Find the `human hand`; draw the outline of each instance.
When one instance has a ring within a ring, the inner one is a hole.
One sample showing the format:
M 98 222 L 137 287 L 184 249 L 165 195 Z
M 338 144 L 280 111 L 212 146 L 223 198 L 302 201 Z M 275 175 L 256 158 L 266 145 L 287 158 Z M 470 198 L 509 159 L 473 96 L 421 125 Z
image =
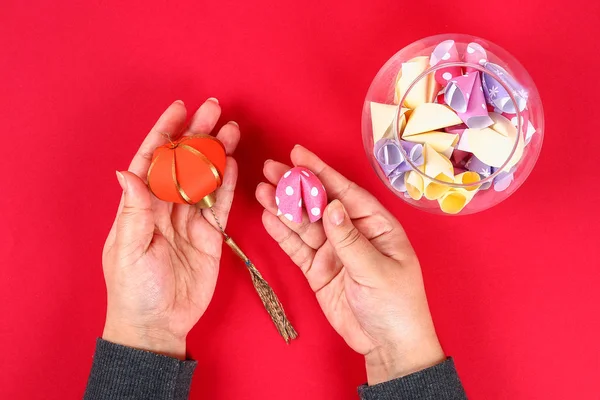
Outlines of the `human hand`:
M 179 100 L 169 106 L 146 137 L 131 163 L 127 172 L 116 172 L 123 193 L 116 218 L 106 241 L 103 252 L 103 267 L 107 290 L 107 313 L 103 336 L 104 340 L 181 359 L 186 357 L 186 336 L 205 311 L 213 295 L 217 278 L 222 247 L 222 236 L 209 209 L 201 211 L 190 205 L 166 203 L 153 196 L 146 185 L 146 177 L 155 148 L 168 142 L 167 134 L 174 140 L 181 135 L 210 134 L 220 117 L 221 109 L 216 99 L 209 99 L 199 108 L 186 127 L 186 106 Z M 238 172 L 235 159 L 228 157 L 222 185 L 217 192 L 217 202 L 213 208 L 222 225 L 226 225 L 233 198 Z M 217 137 L 224 145 L 228 155 L 234 151 L 239 141 L 240 133 L 238 125 L 233 121 L 221 127 Z
M 263 213 L 263 223 L 267 231 L 305 275 L 327 319 L 351 348 L 365 356 L 368 381 L 371 385 L 406 375 L 442 362 L 445 356 L 437 338 L 427 303 L 419 262 L 401 225 L 371 194 L 350 181 L 327 165 L 314 154 L 299 145 L 290 152 L 293 165 L 306 167 L 315 173 L 325 186 L 331 202 L 324 211 L 322 221 L 310 224 L 305 212 L 302 224 L 296 224 L 277 214 L 274 186 L 290 167 L 281 163 L 269 160 L 265 163 L 264 174 L 270 184 L 262 183 L 257 187 L 256 196 L 265 209 Z

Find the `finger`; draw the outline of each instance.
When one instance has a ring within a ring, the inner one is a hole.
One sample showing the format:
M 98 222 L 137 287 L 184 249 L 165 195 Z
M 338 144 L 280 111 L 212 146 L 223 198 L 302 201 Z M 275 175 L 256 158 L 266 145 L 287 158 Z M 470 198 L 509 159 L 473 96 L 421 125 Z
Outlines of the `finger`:
M 296 145 L 291 153 L 291 159 L 295 166 L 303 166 L 314 172 L 325 186 L 329 199 L 338 199 L 343 202 L 351 218 L 358 218 L 367 216 L 380 211 L 385 212 L 385 208 L 368 192 L 357 185 L 329 166 L 313 153 L 300 145 Z
M 225 229 L 227 225 L 229 215 L 234 197 L 234 193 L 238 176 L 238 167 L 235 159 L 231 157 L 227 157 L 227 162 L 222 185 L 216 192 L 216 202 L 212 208 L 222 227 Z M 209 221 L 214 228 L 220 230 L 210 209 L 202 209 L 202 214 L 207 221 Z
M 293 167 L 289 166 L 280 162 L 271 160 L 267 160 L 263 167 L 263 173 L 265 177 L 273 186 L 277 186 L 278 182 L 285 173 Z
M 128 169 L 131 173 L 132 172 L 145 180 L 152 158 L 155 149 L 160 146 L 168 142 L 168 136 L 174 139 L 179 135 L 185 123 L 187 112 L 184 104 L 181 100 L 177 100 L 166 109 L 144 140 L 134 157 Z
M 120 248 L 127 249 L 126 256 L 141 256 L 148 248 L 152 240 L 154 229 L 154 222 L 152 208 L 151 195 L 144 181 L 134 174 L 130 172 L 124 172 L 116 174 L 124 193 L 123 198 L 123 206 L 121 211 L 117 218 L 116 231 L 116 245 Z
M 381 214 L 375 214 L 367 217 L 351 220 L 360 233 L 366 237 L 376 249 L 384 255 L 395 259 L 401 262 L 411 260 L 415 258 L 415 253 L 405 232 L 401 225 Z
M 326 237 L 321 222 L 310 223 L 307 215 L 303 212 L 303 218 L 300 224 L 292 222 L 280 215 L 279 219 L 289 228 L 299 235 L 300 238 L 309 246 L 314 249 L 321 247 L 326 240 Z M 275 187 L 266 183 L 261 183 L 257 186 L 255 195 L 260 204 L 273 215 L 278 215 L 278 208 L 275 199 Z
M 228 155 L 232 155 L 237 147 L 240 139 L 240 132 L 239 125 L 234 121 L 230 121 L 222 127 L 219 131 L 216 137 L 222 142 Z
M 371 286 L 370 282 L 373 282 L 381 276 L 381 269 L 385 264 L 387 260 L 353 224 L 342 203 L 338 200 L 334 200 L 327 207 L 324 213 L 324 227 L 328 240 L 333 246 L 337 255 L 347 270 L 349 275 L 352 279 L 361 283 L 367 286 Z
M 310 270 L 315 254 L 315 250 L 309 246 L 292 230 L 284 224 L 281 220 L 271 213 L 264 209 L 262 217 L 263 224 L 268 234 L 279 244 L 282 249 L 299 268 L 306 274 Z
M 188 128 L 184 134 L 184 136 L 189 136 L 199 134 L 210 134 L 214 128 L 221 114 L 221 108 L 217 99 L 215 98 L 209 98 L 201 105 L 192 117 Z

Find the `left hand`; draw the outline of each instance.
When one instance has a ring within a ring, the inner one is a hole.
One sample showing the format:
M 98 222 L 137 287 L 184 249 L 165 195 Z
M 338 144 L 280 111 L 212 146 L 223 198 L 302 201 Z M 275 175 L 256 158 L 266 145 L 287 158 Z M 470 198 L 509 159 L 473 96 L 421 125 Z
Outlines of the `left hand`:
M 166 203 L 153 196 L 146 185 L 146 177 L 155 148 L 169 142 L 164 134 L 169 134 L 173 140 L 182 135 L 210 134 L 220 117 L 221 109 L 216 99 L 208 99 L 197 111 L 186 128 L 186 106 L 179 100 L 168 107 L 147 136 L 132 161 L 127 172 L 117 173 L 123 194 L 117 215 L 103 249 L 103 267 L 107 290 L 107 313 L 103 339 L 120 344 L 183 359 L 186 355 L 186 336 L 205 311 L 213 295 L 217 278 L 222 247 L 222 238 L 210 210 L 199 210 L 191 205 Z M 214 209 L 222 225 L 226 225 L 237 179 L 237 164 L 233 158 L 228 157 L 222 186 L 217 192 L 217 202 Z M 238 125 L 230 121 L 221 128 L 217 137 L 224 145 L 228 155 L 234 151 L 239 141 L 240 133 Z

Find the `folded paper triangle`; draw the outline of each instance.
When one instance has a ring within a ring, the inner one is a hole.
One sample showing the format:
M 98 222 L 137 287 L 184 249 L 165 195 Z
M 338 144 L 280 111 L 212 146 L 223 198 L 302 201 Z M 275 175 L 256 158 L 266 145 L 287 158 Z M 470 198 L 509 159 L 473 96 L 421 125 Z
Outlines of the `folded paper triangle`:
M 401 70 L 398 74 L 396 82 L 394 103 L 398 105 L 406 93 L 406 96 L 403 106 L 413 109 L 424 103 L 431 102 L 439 89 L 435 82 L 431 82 L 432 76 L 428 75 L 416 82 L 408 93 L 408 89 L 418 76 L 427 70 L 429 65 L 429 57 L 425 56 L 421 56 L 412 59 L 402 64 Z
M 370 107 L 372 126 L 372 130 L 374 143 L 376 143 L 383 138 L 391 138 L 391 127 L 398 114 L 398 106 L 378 103 L 374 102 L 370 102 Z
M 434 148 L 438 152 L 442 153 L 453 146 L 458 142 L 459 135 L 442 132 L 433 131 L 435 132 L 428 132 L 409 136 L 402 138 L 405 140 L 411 142 L 424 144 L 428 144 Z
M 456 113 L 446 106 L 434 103 L 427 103 L 421 105 L 412 111 L 402 135 L 403 138 L 416 134 L 434 131 L 454 125 L 462 124 L 462 120 L 456 115 Z

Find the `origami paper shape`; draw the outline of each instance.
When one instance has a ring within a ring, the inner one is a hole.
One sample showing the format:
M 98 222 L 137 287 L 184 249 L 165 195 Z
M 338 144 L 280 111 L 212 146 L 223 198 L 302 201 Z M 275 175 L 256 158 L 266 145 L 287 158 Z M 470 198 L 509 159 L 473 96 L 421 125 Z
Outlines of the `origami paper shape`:
M 393 139 L 382 139 L 377 142 L 374 148 L 374 153 L 375 157 L 386 176 L 389 176 L 399 165 L 405 161 L 405 159 L 399 148 L 399 143 Z
M 429 65 L 429 57 L 425 56 L 416 57 L 402 64 L 401 70 L 399 72 L 396 81 L 394 103 L 398 104 L 406 93 L 407 93 L 403 106 L 413 109 L 422 104 L 433 101 L 435 94 L 439 91 L 439 87 L 432 76 L 428 75 L 417 82 L 407 94 L 408 89 L 418 76 L 427 70 Z
M 479 73 L 479 71 L 475 71 L 462 76 L 456 77 L 449 81 L 445 93 L 445 103 L 451 107 L 468 127 L 480 129 L 491 125 L 492 121 L 488 115 L 488 111 Z
M 327 203 L 327 195 L 323 185 L 316 175 L 306 168 L 302 167 L 295 167 L 286 172 L 280 180 L 276 189 L 276 203 L 278 207 L 278 215 L 282 215 L 291 222 L 302 223 L 302 206 L 303 204 L 308 214 L 310 222 L 317 222 L 321 217 Z
M 474 155 L 465 163 L 465 168 L 478 174 L 482 177 L 485 178 L 489 177 L 492 173 L 492 167 L 484 163 L 480 160 Z
M 370 102 L 370 107 L 373 138 L 375 144 L 381 139 L 385 137 L 388 138 L 392 138 L 391 126 L 398 115 L 398 111 L 399 107 L 396 105 L 392 105 Z
M 476 43 L 472 42 L 467 45 L 466 51 L 464 55 L 464 61 L 471 64 L 478 64 L 482 66 L 487 62 L 487 54 L 484 48 L 480 45 Z M 466 70 L 467 74 L 478 70 L 467 66 Z
M 413 170 L 406 173 L 405 176 L 405 184 L 406 192 L 412 199 L 416 200 L 420 200 L 423 195 L 424 185 L 424 181 L 422 176 L 417 172 Z
M 405 140 L 407 136 L 434 131 L 447 127 L 460 124 L 462 123 L 462 121 L 455 112 L 447 106 L 434 103 L 425 103 L 413 110 L 408 120 L 402 136 Z
M 514 180 L 514 170 L 512 170 L 507 172 L 503 171 L 496 176 L 493 181 L 494 191 L 501 192 L 507 189 Z
M 437 45 L 430 57 L 430 66 L 434 66 L 446 63 L 459 62 L 460 58 L 454 40 L 446 40 Z M 447 82 L 456 77 L 462 75 L 462 69 L 458 66 L 452 66 L 454 67 L 441 68 L 434 73 L 436 82 L 443 86 L 447 85 Z
M 392 187 L 396 190 L 400 192 L 406 192 L 405 177 L 408 171 L 404 171 L 396 170 L 389 176 L 389 180 Z
M 443 132 L 433 131 L 435 132 L 429 132 L 408 136 L 402 137 L 406 141 L 424 144 L 426 143 L 432 146 L 435 150 L 439 152 L 443 152 L 450 148 L 458 143 L 459 135 L 455 134 L 451 134 Z
M 420 166 L 424 164 L 423 144 L 415 143 L 408 142 L 401 140 L 400 144 L 408 156 L 408 157 L 415 166 Z M 412 168 L 405 159 L 396 169 L 403 172 L 410 171 Z
M 526 107 L 521 113 L 521 128 L 525 135 L 525 145 L 529 144 L 533 135 L 537 132 L 532 122 L 529 117 L 529 111 Z M 502 113 L 502 116 L 510 120 L 511 124 L 518 129 L 517 118 L 516 114 Z
M 487 102 L 495 107 L 505 113 L 516 113 L 516 110 L 523 111 L 527 105 L 528 93 L 505 69 L 498 65 L 487 61 L 484 65 L 485 69 L 497 75 L 505 85 L 509 88 L 517 103 L 515 106 L 506 89 L 494 78 L 490 74 L 484 73 L 482 78 L 484 92 Z

